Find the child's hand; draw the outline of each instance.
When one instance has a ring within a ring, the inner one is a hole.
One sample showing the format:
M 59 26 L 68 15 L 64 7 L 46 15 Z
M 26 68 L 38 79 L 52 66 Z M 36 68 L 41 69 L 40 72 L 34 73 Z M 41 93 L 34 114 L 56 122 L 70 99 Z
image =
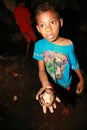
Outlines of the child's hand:
M 57 106 L 56 105 L 55 101 L 60 102 L 62 101 L 57 97 L 56 97 L 54 102 L 51 106 L 47 107 L 43 105 L 42 107 L 43 109 L 43 114 L 44 112 L 46 115 L 47 109 L 48 108 L 52 114 L 54 112 L 54 108 L 55 110 Z
M 77 94 L 81 94 L 84 88 L 84 81 L 80 81 L 77 86 L 76 93 Z
M 42 87 L 38 92 L 36 95 L 36 100 L 38 100 L 43 109 L 43 113 L 46 113 L 48 108 L 52 114 L 54 111 L 55 108 L 56 110 L 56 101 L 59 102 L 61 102 L 59 98 L 56 96 L 54 96 L 54 90 L 50 87 L 46 88 Z

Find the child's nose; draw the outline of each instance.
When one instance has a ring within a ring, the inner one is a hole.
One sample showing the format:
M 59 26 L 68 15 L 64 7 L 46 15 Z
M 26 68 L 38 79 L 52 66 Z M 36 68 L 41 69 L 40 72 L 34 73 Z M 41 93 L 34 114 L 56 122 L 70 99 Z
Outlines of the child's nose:
M 48 32 L 52 30 L 51 26 L 49 25 L 47 26 L 46 27 L 46 31 Z

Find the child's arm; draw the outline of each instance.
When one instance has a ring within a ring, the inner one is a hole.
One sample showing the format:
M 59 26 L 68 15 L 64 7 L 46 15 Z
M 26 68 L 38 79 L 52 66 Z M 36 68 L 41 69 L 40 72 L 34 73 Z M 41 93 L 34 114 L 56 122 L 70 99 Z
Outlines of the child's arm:
M 50 82 L 49 82 L 47 74 L 45 68 L 44 61 L 43 60 L 39 60 L 38 63 L 39 72 L 39 76 L 42 86 L 42 87 L 46 88 L 46 86 L 50 86 Z
M 79 78 L 79 83 L 78 81 L 76 93 L 79 94 L 81 94 L 82 90 L 83 92 L 84 86 L 84 80 L 80 69 L 75 70 L 76 73 Z
M 48 77 L 45 69 L 45 65 L 43 60 L 39 60 L 38 63 L 39 72 L 39 76 L 42 86 L 42 87 L 38 92 L 36 95 L 36 99 L 38 100 L 39 99 L 38 96 L 46 89 L 44 88 L 48 88 L 52 87 L 48 79 Z M 53 104 L 52 105 L 48 107 L 51 113 L 55 112 L 54 111 L 55 108 L 56 110 L 56 105 L 55 101 L 60 102 L 62 101 L 56 96 Z M 46 113 L 47 109 L 46 111 L 47 107 L 43 105 L 42 107 L 43 109 L 43 113 Z
M 42 86 L 42 87 L 38 92 L 36 95 L 36 99 L 38 100 L 38 96 L 42 93 L 43 89 L 44 91 L 46 87 L 50 86 L 50 84 L 48 80 L 47 74 L 45 68 L 44 61 L 43 60 L 39 60 L 38 62 L 39 76 Z

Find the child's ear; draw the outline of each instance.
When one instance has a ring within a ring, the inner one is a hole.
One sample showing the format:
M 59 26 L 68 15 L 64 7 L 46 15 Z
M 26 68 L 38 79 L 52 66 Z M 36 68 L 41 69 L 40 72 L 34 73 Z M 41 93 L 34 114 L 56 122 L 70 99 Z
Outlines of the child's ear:
M 64 19 L 60 18 L 60 27 L 64 26 L 63 25 L 63 20 Z
M 39 33 L 40 33 L 40 31 L 38 25 L 36 25 L 36 27 Z

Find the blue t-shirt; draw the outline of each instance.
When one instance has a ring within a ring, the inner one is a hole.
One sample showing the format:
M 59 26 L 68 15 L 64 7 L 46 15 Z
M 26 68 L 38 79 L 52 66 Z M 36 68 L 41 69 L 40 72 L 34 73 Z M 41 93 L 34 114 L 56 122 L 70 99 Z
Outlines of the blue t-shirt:
M 48 73 L 53 79 L 54 81 L 63 87 L 66 88 L 71 84 L 72 76 L 71 74 L 70 76 L 70 71 L 71 69 L 75 70 L 79 69 L 79 64 L 75 54 L 74 49 L 73 43 L 72 43 L 68 45 L 62 45 L 54 44 L 50 42 L 45 39 L 42 39 L 38 41 L 35 44 L 34 52 L 33 54 L 33 58 L 37 60 L 44 60 L 44 61 L 46 68 L 46 69 Z

